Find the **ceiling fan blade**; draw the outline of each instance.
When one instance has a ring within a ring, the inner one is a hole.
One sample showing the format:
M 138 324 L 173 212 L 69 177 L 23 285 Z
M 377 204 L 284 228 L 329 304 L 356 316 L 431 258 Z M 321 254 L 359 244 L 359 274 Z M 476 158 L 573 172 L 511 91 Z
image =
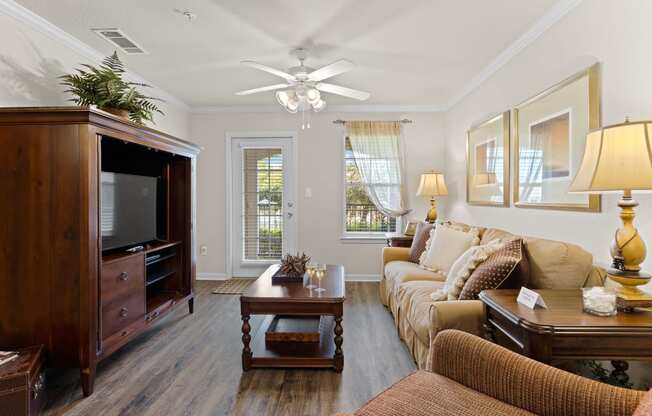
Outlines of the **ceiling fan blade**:
M 236 95 L 240 95 L 240 96 L 253 94 L 268 91 L 276 90 L 289 87 L 291 86 L 288 84 L 276 84 L 274 85 L 273 85 L 257 88 L 241 91 L 235 93 Z
M 240 62 L 241 64 L 257 69 L 267 72 L 285 79 L 289 81 L 295 81 L 295 77 L 288 73 L 268 66 L 258 63 L 254 61 L 245 60 Z
M 342 59 L 330 64 L 325 66 L 310 73 L 308 78 L 312 81 L 320 81 L 351 70 L 355 67 L 354 63 L 344 59 Z
M 363 101 L 368 99 L 370 97 L 370 93 L 345 87 L 332 84 L 324 83 L 318 83 L 315 88 L 322 91 L 343 96 Z

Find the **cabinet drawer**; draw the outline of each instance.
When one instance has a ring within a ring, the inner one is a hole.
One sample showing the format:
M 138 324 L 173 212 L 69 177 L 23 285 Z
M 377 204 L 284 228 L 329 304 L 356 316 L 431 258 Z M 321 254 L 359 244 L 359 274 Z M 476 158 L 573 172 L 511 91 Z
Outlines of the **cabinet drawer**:
M 103 340 L 118 332 L 140 319 L 144 319 L 146 306 L 145 293 L 145 263 L 144 252 L 138 254 L 102 263 L 100 303 L 101 307 L 101 330 Z
M 135 290 L 144 289 L 145 281 L 145 261 L 143 252 L 138 254 L 102 264 L 101 283 L 101 301 L 103 306 L 111 302 L 117 297 L 124 297 L 129 295 Z
M 128 295 L 115 298 L 110 302 L 103 305 L 102 310 L 102 339 L 105 339 L 118 332 L 124 329 L 133 323 L 139 320 L 144 320 L 145 310 L 145 293 L 144 288 L 134 291 Z

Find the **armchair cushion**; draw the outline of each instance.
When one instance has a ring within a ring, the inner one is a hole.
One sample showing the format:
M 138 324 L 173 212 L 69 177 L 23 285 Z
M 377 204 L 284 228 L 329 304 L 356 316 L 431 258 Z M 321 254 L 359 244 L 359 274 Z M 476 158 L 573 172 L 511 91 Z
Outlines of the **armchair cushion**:
M 532 415 L 531 413 L 501 402 L 484 394 L 475 391 L 443 376 L 425 371 L 417 371 L 401 380 L 381 394 L 377 396 L 356 412 L 356 416 L 427 416 L 431 415 L 440 416 L 473 416 L 482 415 L 509 416 Z
M 652 389 L 647 392 L 637 408 L 633 416 L 652 416 Z

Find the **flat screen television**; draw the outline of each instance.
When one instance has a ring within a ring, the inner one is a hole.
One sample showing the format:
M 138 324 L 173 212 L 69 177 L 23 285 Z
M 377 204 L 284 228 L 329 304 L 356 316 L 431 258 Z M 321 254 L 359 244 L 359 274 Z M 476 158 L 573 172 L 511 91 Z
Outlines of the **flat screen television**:
M 139 245 L 157 239 L 158 235 L 159 200 L 159 178 L 155 177 L 120 173 L 101 172 L 101 227 L 102 247 L 103 251 Z

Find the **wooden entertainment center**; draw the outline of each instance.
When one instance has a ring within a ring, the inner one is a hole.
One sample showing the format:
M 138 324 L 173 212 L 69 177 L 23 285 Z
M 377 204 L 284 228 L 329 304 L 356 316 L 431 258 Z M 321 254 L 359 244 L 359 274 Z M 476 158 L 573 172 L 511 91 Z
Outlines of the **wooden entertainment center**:
M 188 303 L 189 313 L 193 312 L 195 265 L 194 219 L 196 158 L 200 149 L 195 145 L 146 127 L 137 125 L 101 111 L 76 107 L 49 108 L 0 108 L 0 191 L 4 199 L 0 211 L 0 350 L 44 344 L 48 367 L 79 367 L 84 396 L 92 394 L 97 363 L 112 353 L 176 307 Z M 161 239 L 144 244 L 142 252 L 102 251 L 100 175 L 102 171 L 160 177 L 163 199 L 164 215 L 157 216 Z

